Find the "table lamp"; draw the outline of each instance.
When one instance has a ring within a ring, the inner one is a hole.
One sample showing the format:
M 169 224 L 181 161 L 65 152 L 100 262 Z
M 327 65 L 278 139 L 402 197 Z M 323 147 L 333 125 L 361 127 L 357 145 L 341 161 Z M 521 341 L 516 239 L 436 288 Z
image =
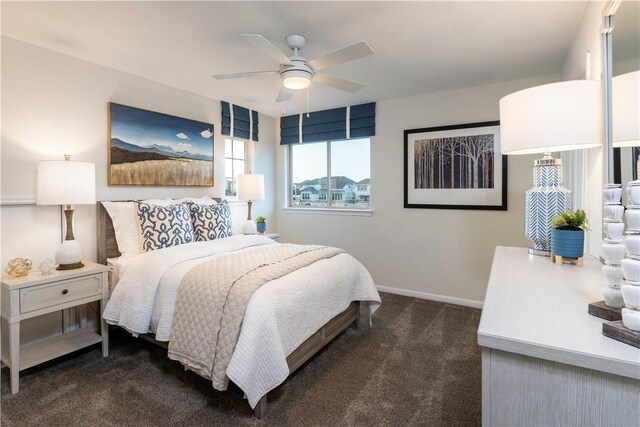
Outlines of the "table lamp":
M 533 187 L 525 193 L 525 235 L 530 241 L 529 253 L 536 255 L 550 256 L 550 223 L 553 216 L 562 211 L 572 210 L 572 192 L 563 186 L 563 174 L 561 160 L 552 158 L 552 152 L 601 146 L 603 136 L 602 123 L 602 94 L 600 81 L 588 80 L 576 80 L 543 85 L 519 91 L 503 97 L 500 101 L 501 146 L 503 154 L 512 155 L 543 153 L 543 158 L 533 162 Z
M 248 214 L 247 219 L 243 228 L 243 234 L 256 234 L 256 226 L 251 217 L 252 202 L 256 200 L 262 200 L 265 198 L 264 181 L 264 175 L 260 174 L 243 174 L 238 176 L 238 199 L 247 201 L 248 207 Z
M 70 161 L 70 157 L 65 154 L 65 160 L 57 161 L 39 161 L 37 169 L 37 205 L 63 205 L 66 222 L 66 237 L 56 252 L 55 259 L 58 264 L 57 270 L 69 270 L 83 267 L 82 261 L 83 257 L 83 250 L 73 236 L 73 218 L 74 210 L 72 205 L 81 204 L 95 204 L 95 165 L 91 163 Z

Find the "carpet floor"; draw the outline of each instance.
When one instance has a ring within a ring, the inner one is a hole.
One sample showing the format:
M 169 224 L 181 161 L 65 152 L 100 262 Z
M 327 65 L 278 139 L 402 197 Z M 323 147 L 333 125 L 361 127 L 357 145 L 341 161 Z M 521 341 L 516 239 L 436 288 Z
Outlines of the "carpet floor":
M 1 378 L 1 426 L 121 426 L 200 425 L 383 426 L 470 426 L 481 424 L 481 372 L 480 351 L 475 339 L 481 310 L 383 293 L 383 304 L 374 316 L 372 330 L 349 328 L 269 395 L 269 413 L 262 421 L 254 418 L 241 390 L 232 385 L 227 392 L 214 391 L 208 381 L 166 358 L 166 351 L 117 329 L 111 329 L 110 357 L 103 359 L 98 345 L 21 372 L 19 394 L 10 395 L 8 370 L 3 368 Z

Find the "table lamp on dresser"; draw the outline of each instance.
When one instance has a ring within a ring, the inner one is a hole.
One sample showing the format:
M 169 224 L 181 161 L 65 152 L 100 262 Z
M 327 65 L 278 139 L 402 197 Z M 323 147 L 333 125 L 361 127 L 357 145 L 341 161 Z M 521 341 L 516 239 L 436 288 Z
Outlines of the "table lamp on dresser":
M 74 212 L 73 205 L 82 204 L 95 204 L 95 165 L 91 163 L 70 161 L 70 156 L 65 155 L 65 160 L 55 161 L 39 161 L 37 169 L 37 205 L 63 205 L 66 224 L 66 237 L 56 252 L 55 259 L 58 264 L 57 270 L 69 270 L 83 267 L 82 261 L 83 257 L 83 250 L 75 239 L 73 231 L 73 220 Z
M 543 158 L 533 162 L 533 187 L 525 193 L 525 235 L 530 241 L 529 254 L 550 256 L 550 223 L 553 216 L 560 212 L 572 210 L 572 198 L 571 191 L 563 186 L 563 173 L 561 160 L 551 157 L 552 152 L 600 146 L 603 137 L 602 124 L 602 95 L 600 81 L 590 80 L 576 80 L 543 85 L 519 91 L 503 97 L 500 101 L 500 117 L 502 153 L 508 155 L 544 153 Z

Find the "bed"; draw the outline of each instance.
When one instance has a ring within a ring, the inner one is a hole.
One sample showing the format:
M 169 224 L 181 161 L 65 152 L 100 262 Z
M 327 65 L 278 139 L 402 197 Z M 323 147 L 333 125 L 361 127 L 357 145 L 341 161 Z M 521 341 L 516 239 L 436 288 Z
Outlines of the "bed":
M 337 253 L 267 281 L 249 297 L 237 340 L 223 375 L 243 390 L 257 419 L 267 415 L 267 393 L 278 385 L 345 329 L 351 326 L 359 327 L 360 305 L 366 306 L 369 316 L 376 310 L 381 301 L 369 274 L 360 263 L 345 253 Z M 249 259 L 262 256 L 260 251 L 274 251 L 285 250 L 285 246 L 261 236 L 233 236 L 206 242 L 195 242 L 140 254 L 122 260 L 112 220 L 102 203 L 97 202 L 98 262 L 113 265 L 113 279 L 110 288 L 111 298 L 104 317 L 110 323 L 124 328 L 136 335 L 169 349 L 167 355 L 209 380 L 210 372 L 202 372 L 176 349 L 182 341 L 194 346 L 189 340 L 200 343 L 202 331 L 176 332 L 193 322 L 185 319 L 185 314 L 178 316 L 173 310 L 192 315 L 184 306 L 184 299 L 175 298 L 188 285 L 180 286 L 183 280 L 205 266 L 233 256 L 237 259 Z M 144 319 L 127 320 L 147 311 L 151 313 Z

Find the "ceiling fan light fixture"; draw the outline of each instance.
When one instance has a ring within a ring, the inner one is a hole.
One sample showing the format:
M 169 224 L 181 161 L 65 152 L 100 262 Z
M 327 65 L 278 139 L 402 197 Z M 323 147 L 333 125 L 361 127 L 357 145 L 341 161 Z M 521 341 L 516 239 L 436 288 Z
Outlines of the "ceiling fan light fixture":
M 311 73 L 304 70 L 289 70 L 281 73 L 282 81 L 284 87 L 291 90 L 301 90 L 305 89 L 309 87 L 311 83 Z

